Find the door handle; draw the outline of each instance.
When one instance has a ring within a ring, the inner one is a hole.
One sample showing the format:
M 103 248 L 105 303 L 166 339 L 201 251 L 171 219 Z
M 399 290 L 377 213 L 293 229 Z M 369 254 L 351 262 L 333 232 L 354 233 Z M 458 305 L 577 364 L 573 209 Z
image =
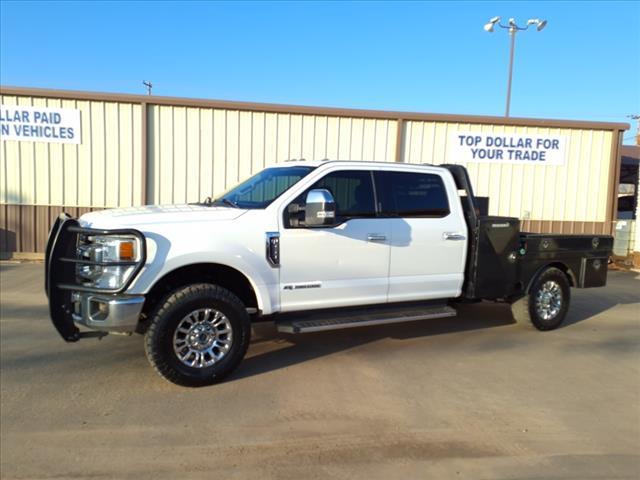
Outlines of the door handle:
M 367 236 L 367 240 L 371 242 L 382 242 L 386 241 L 386 235 L 378 234 L 368 234 Z
M 444 233 L 443 234 L 443 239 L 446 240 L 451 240 L 455 241 L 464 240 L 466 239 L 466 236 L 463 234 L 451 232 L 446 232 Z

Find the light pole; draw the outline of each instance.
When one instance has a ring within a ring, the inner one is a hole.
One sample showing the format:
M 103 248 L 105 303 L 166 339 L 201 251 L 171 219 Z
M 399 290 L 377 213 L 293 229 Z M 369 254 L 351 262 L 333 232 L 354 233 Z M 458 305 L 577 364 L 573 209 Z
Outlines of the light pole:
M 526 27 L 519 27 L 516 23 L 514 18 L 509 18 L 507 26 L 500 23 L 501 17 L 493 17 L 484 26 L 484 30 L 492 34 L 496 25 L 504 29 L 508 29 L 510 37 L 510 54 L 506 105 L 506 111 L 505 116 L 509 118 L 510 109 L 511 87 L 512 83 L 513 63 L 515 44 L 515 36 L 518 31 L 525 31 L 532 25 L 536 25 L 536 30 L 540 31 L 546 26 L 547 22 L 546 20 L 534 19 L 528 19 Z

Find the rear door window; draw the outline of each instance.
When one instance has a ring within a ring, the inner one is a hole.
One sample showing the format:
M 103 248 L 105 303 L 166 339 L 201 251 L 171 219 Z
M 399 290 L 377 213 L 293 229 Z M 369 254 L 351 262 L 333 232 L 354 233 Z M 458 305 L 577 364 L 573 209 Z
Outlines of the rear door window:
M 383 172 L 375 172 L 376 189 L 380 203 L 381 214 L 385 216 L 416 217 L 443 217 L 448 215 L 450 211 L 446 189 L 441 177 L 435 174 L 425 173 L 381 171 Z

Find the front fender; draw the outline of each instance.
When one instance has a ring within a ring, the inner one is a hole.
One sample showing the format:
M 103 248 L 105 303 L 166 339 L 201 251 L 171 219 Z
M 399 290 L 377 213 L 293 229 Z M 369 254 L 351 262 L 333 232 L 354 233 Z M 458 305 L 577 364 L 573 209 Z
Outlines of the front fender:
M 193 250 L 192 245 L 179 246 L 171 243 L 167 238 L 161 235 L 152 233 L 146 233 L 148 256 L 146 264 L 127 291 L 128 294 L 146 294 L 158 280 L 176 269 L 193 264 L 220 264 L 237 270 L 246 277 L 254 290 L 258 304 L 258 308 L 265 314 L 271 314 L 279 308 L 279 270 L 270 266 L 266 261 L 263 240 L 260 247 L 226 242 L 222 245 L 208 244 L 206 249 Z

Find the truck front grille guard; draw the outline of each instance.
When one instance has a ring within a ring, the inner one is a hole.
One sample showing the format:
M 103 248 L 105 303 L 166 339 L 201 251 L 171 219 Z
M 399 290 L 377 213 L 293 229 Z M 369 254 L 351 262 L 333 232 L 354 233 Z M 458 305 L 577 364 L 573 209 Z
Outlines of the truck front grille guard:
M 71 299 L 71 292 L 82 292 L 108 294 L 116 294 L 124 292 L 136 277 L 146 262 L 146 245 L 144 236 L 140 231 L 133 229 L 116 229 L 112 230 L 81 228 L 77 220 L 63 213 L 56 220 L 50 232 L 45 254 L 45 291 L 48 297 L 51 318 L 57 330 L 66 341 L 77 341 L 80 337 L 80 333 L 73 321 L 72 317 L 73 307 Z M 78 258 L 76 252 L 79 242 L 80 235 L 132 235 L 139 239 L 140 251 L 140 260 L 123 262 L 99 262 Z M 122 287 L 113 289 L 95 288 L 78 283 L 76 276 L 76 265 L 121 266 L 134 266 L 134 270 Z

